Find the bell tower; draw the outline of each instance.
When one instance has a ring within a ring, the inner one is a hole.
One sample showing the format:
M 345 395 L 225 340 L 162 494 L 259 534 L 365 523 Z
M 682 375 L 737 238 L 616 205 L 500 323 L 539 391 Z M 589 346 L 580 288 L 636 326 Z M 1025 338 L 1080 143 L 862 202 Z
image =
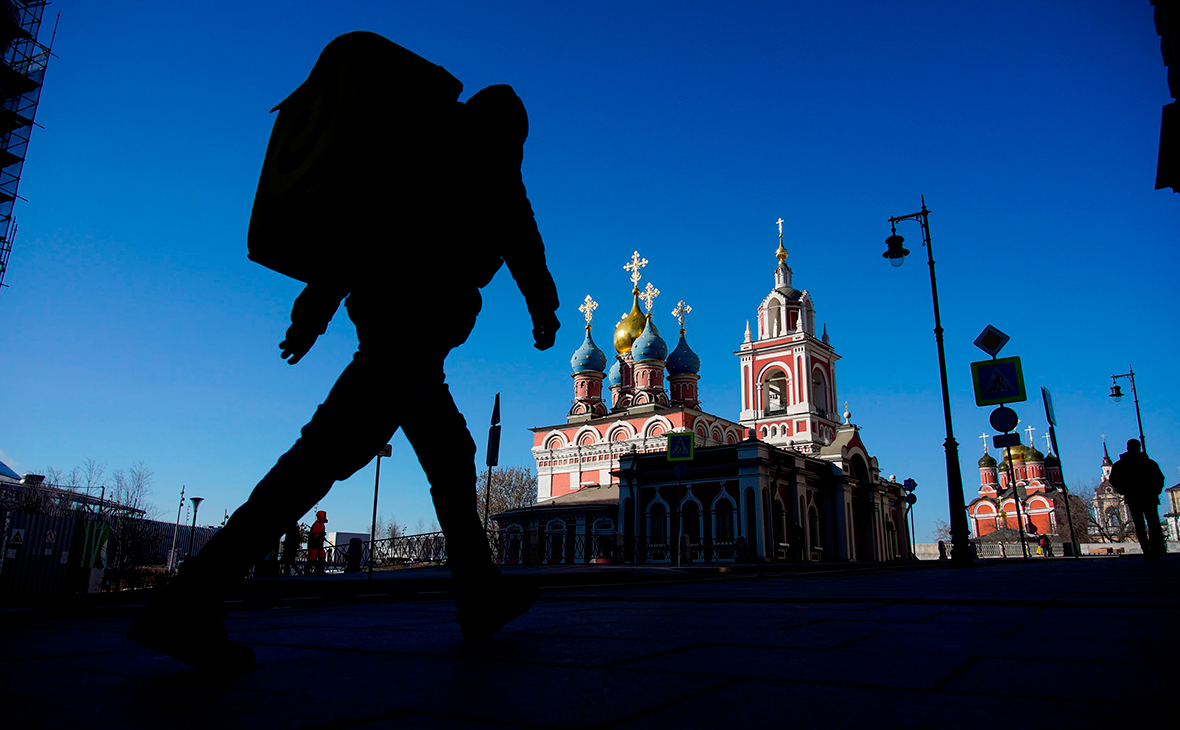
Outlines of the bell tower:
M 821 447 L 831 443 L 840 424 L 837 408 L 835 364 L 839 357 L 830 344 L 826 329 L 817 337 L 814 306 L 809 292 L 793 288 L 793 271 L 787 264 L 788 253 L 783 244 L 782 218 L 778 219 L 779 246 L 775 253 L 778 263 L 774 271 L 774 287 L 758 306 L 756 337 L 747 325 L 743 342 L 735 353 L 739 359 L 741 391 L 739 421 L 745 429 L 755 429 L 758 439 L 777 445 L 794 448 L 804 453 L 817 453 Z

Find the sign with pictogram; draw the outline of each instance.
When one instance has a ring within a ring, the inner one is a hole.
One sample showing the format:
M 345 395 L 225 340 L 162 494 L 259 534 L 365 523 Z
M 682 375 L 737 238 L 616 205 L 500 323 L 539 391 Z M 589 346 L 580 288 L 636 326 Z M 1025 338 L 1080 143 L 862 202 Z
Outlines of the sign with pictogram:
M 51 530 L 47 531 L 45 539 L 46 543 L 50 543 L 51 544 L 55 542 L 57 536 L 55 531 Z
M 977 406 L 999 405 L 1005 403 L 1027 401 L 1019 356 L 971 363 L 972 377 Z
M 24 536 L 25 530 L 21 528 L 14 528 L 12 531 L 9 541 L 9 545 L 22 545 L 24 541 Z
M 684 433 L 669 433 L 667 436 L 667 461 L 690 461 L 693 459 L 695 434 L 690 432 Z

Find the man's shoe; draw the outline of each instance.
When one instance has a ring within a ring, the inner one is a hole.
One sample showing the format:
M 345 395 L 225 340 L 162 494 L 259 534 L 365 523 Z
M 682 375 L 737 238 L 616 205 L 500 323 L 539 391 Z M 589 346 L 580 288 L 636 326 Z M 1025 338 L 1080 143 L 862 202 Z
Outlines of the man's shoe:
M 170 656 L 188 665 L 199 669 L 229 674 L 247 672 L 254 668 L 255 662 L 253 650 L 246 646 L 229 640 L 226 628 L 216 611 L 200 612 L 181 609 L 171 612 L 163 605 L 148 607 L 126 633 L 129 639 L 153 651 Z
M 498 577 L 478 585 L 459 589 L 457 599 L 457 616 L 465 643 L 476 644 L 488 641 L 508 623 L 528 611 L 538 598 L 538 590 L 534 584 L 507 580 Z

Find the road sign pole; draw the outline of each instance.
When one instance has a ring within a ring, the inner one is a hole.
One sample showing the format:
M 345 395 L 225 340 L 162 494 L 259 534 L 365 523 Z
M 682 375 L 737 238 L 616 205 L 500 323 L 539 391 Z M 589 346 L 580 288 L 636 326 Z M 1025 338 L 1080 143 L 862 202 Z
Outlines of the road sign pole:
M 1066 507 L 1066 512 L 1070 533 L 1073 557 L 1080 558 L 1080 544 L 1078 541 L 1072 517 L 1072 505 L 1070 499 L 1070 495 L 1065 481 L 1063 465 L 1055 434 L 1055 426 L 1051 423 L 1049 426 L 1049 432 L 1054 454 L 1056 455 L 1061 469 L 1062 493 L 1063 493 Z
M 1011 454 L 1011 447 L 1006 445 L 1005 449 L 1007 465 L 1014 502 L 1017 512 L 1018 524 L 1017 526 L 1024 560 L 1028 560 L 1029 558 L 1024 535 L 1022 511 L 1020 504 L 1020 495 L 1017 487 Z

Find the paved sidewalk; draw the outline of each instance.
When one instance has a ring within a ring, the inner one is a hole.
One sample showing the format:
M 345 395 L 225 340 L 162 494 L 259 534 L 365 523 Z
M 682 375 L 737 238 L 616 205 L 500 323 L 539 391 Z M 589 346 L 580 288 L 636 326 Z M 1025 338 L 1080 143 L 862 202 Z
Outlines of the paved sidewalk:
M 123 637 L 135 609 L 122 600 L 71 604 L 68 608 L 8 606 L 0 615 L 0 682 L 6 699 L 0 714 L 6 727 L 496 728 L 905 727 L 919 728 L 1092 726 L 1134 722 L 1154 709 L 1168 714 L 1180 644 L 1173 634 L 1180 608 L 1180 555 L 1152 562 L 1130 557 L 988 561 L 969 571 L 931 563 L 911 567 L 786 571 L 772 567 L 731 573 L 655 568 L 605 570 L 596 567 L 541 570 L 542 598 L 532 610 L 483 648 L 464 647 L 440 571 L 395 571 L 368 583 L 354 576 L 253 582 L 231 608 L 230 635 L 256 649 L 258 667 L 246 677 L 212 677 L 136 646 Z

